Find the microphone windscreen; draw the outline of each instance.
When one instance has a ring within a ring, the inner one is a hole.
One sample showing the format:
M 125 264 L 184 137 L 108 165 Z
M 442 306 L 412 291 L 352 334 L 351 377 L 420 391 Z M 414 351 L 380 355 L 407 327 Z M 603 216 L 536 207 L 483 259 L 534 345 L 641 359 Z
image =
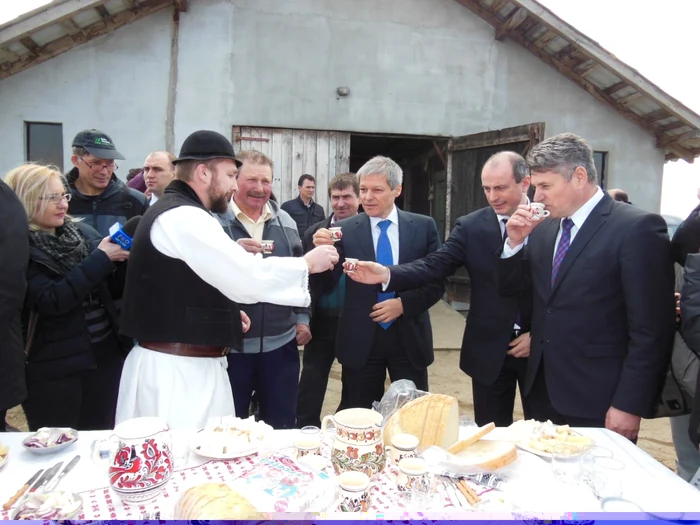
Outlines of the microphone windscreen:
M 133 217 L 126 221 L 126 222 L 122 228 L 122 231 L 131 238 L 133 239 L 136 229 L 143 216 L 139 215 Z

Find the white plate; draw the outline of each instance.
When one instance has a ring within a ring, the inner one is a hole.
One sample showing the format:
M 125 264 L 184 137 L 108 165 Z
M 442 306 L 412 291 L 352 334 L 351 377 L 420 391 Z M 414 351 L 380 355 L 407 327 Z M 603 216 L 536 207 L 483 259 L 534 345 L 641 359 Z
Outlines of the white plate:
M 63 515 L 51 518 L 53 520 L 66 520 L 75 517 L 79 515 L 83 508 L 83 501 L 82 497 L 78 494 L 73 493 L 72 495 L 73 499 L 80 503 L 77 509 L 71 513 L 67 515 Z M 10 511 L 10 519 L 15 520 L 17 514 L 22 507 L 20 506 Z M 48 521 L 41 518 L 35 517 L 34 520 L 43 520 L 48 524 Z M 26 520 L 31 518 L 22 518 Z
M 530 447 L 529 442 L 518 441 L 514 441 L 514 443 L 518 448 L 522 450 L 546 459 L 551 459 L 552 453 Z M 590 446 L 595 445 L 595 441 L 591 438 L 591 442 L 583 446 Z M 581 433 L 572 429 L 571 432 L 576 435 L 583 436 Z M 573 443 L 558 442 L 555 444 L 570 444 L 575 446 L 579 446 Z
M 213 453 L 200 449 L 202 436 L 201 430 L 195 438 L 191 448 L 194 453 L 202 457 L 210 459 L 226 460 L 239 458 L 249 456 L 257 453 L 260 446 L 259 442 L 258 444 L 251 443 L 251 447 L 238 449 L 225 453 Z
M 29 440 L 37 436 L 37 432 L 33 433 L 22 441 L 23 448 L 29 452 L 38 455 L 49 455 L 67 448 L 73 444 L 78 440 L 79 435 L 77 431 L 73 429 L 66 429 L 66 433 L 72 437 L 71 440 L 60 444 L 48 447 L 30 447 L 26 445 Z

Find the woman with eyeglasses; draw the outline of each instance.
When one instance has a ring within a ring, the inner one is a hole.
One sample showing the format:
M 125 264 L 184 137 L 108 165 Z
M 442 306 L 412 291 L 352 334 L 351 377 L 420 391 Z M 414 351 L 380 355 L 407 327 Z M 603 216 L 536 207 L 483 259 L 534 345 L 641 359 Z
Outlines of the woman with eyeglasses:
M 119 263 L 128 259 L 129 253 L 106 238 L 102 239 L 94 229 L 67 216 L 68 204 L 71 197 L 65 179 L 57 168 L 30 163 L 16 168 L 8 173 L 5 180 L 18 196 L 27 214 L 30 232 L 30 259 L 27 276 L 27 293 L 23 315 L 27 358 L 26 373 L 28 397 L 23 406 L 31 430 L 46 427 L 68 427 L 85 430 L 113 428 L 116 404 L 125 348 L 118 335 L 117 316 L 112 297 L 120 295 L 123 284 L 118 277 L 124 271 L 117 271 Z

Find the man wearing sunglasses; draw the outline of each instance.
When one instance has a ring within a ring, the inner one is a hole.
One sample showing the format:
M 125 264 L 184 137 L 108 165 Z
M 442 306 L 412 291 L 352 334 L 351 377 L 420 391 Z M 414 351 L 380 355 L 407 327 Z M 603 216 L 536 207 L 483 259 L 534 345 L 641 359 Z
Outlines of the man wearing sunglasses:
M 143 214 L 147 206 L 145 195 L 128 187 L 116 177 L 115 172 L 118 168 L 116 159 L 125 159 L 116 149 L 110 137 L 99 130 L 91 129 L 79 132 L 73 140 L 71 161 L 74 167 L 67 175 L 71 193 L 73 197 L 69 204 L 68 212 L 71 216 L 82 219 L 104 236 L 109 235 L 109 228 L 116 222 L 123 224 L 132 217 Z

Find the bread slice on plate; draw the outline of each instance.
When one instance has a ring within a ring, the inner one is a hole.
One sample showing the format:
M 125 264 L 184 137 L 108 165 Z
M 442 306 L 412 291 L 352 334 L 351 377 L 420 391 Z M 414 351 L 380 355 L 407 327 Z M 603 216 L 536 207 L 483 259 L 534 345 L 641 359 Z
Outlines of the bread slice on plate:
M 517 448 L 513 443 L 508 441 L 488 440 L 479 440 L 463 448 L 456 454 L 460 460 L 460 463 L 465 466 L 475 467 L 487 471 L 491 471 L 499 469 L 514 462 L 517 458 Z
M 448 452 L 452 454 L 457 454 L 465 449 L 469 446 L 478 441 L 490 432 L 495 428 L 495 423 L 490 423 L 478 429 L 475 433 L 468 437 L 456 443 L 448 448 Z
M 388 419 L 383 430 L 384 442 L 389 446 L 392 436 L 401 433 L 407 433 L 418 437 L 420 441 L 420 448 L 424 449 L 436 445 L 446 449 L 458 441 L 459 433 L 459 407 L 457 399 L 451 396 L 440 394 L 426 394 L 405 404 Z

